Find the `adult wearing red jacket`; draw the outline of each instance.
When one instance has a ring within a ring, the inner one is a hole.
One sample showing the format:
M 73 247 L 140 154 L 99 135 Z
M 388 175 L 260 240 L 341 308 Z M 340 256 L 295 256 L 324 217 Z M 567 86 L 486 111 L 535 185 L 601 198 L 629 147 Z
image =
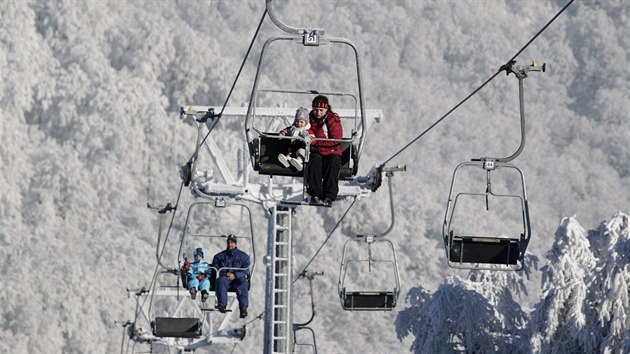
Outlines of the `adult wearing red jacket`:
M 341 157 L 342 153 L 340 141 L 313 140 L 311 144 L 310 149 L 311 152 L 308 167 L 308 193 L 310 194 L 312 203 L 317 204 L 322 203 L 327 206 L 331 206 L 333 201 L 335 201 L 339 190 L 338 185 L 339 173 L 341 165 Z M 340 118 L 337 114 L 333 112 L 326 96 L 318 95 L 312 100 L 312 110 L 309 115 L 312 133 L 316 139 L 333 139 L 340 140 L 343 136 L 343 129 Z

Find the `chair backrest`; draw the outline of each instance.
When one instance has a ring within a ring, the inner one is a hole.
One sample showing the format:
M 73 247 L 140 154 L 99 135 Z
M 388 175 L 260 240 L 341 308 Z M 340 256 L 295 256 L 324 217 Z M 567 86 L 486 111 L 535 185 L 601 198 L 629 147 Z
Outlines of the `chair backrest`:
M 449 261 L 456 263 L 474 263 L 491 264 L 516 265 L 520 256 L 520 240 L 511 238 L 480 237 L 458 236 L 452 236 L 449 255 Z
M 357 311 L 390 311 L 395 308 L 396 304 L 397 296 L 394 292 L 388 292 L 384 291 L 376 292 L 346 292 L 344 288 L 343 295 L 343 306 L 344 310 Z
M 199 338 L 202 334 L 202 322 L 197 318 L 182 318 L 162 317 L 158 317 L 153 321 L 152 326 L 153 334 L 158 337 L 167 337 L 190 338 Z
M 278 155 L 287 153 L 290 149 L 292 140 L 288 139 L 280 139 L 278 133 L 266 133 L 253 140 L 255 155 L 255 163 L 254 167 L 260 174 L 269 175 L 303 177 L 303 171 L 298 171 L 292 167 L 284 167 L 278 160 Z M 358 171 L 358 165 L 356 149 L 352 144 L 352 139 L 344 139 L 341 143 L 342 155 L 341 160 L 340 179 L 348 179 L 353 177 Z

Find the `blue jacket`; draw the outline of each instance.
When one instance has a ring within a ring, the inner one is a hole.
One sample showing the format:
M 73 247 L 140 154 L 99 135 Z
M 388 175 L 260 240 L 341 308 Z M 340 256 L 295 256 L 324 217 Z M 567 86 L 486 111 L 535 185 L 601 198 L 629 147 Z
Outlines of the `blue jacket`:
M 210 272 L 209 265 L 205 259 L 205 252 L 203 248 L 199 248 L 195 251 L 200 250 L 202 255 L 202 259 L 198 261 L 196 259 L 195 261 L 190 263 L 190 270 L 187 271 L 188 276 L 196 278 L 198 275 L 208 273 Z
M 244 252 L 237 248 L 232 251 L 226 249 L 222 251 L 215 255 L 212 262 L 212 266 L 217 270 L 221 268 L 227 267 L 234 268 L 249 268 L 250 264 L 250 259 L 248 255 Z M 224 275 L 229 272 L 234 273 L 237 279 L 242 279 L 246 277 L 248 270 L 222 270 L 219 275 Z

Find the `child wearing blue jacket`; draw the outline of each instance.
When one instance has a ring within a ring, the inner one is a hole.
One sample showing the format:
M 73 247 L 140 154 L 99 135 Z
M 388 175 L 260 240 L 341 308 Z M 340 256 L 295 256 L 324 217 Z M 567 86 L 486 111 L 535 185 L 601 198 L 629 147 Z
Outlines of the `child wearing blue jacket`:
M 201 299 L 204 303 L 209 296 L 210 284 L 208 277 L 209 269 L 209 265 L 205 260 L 205 251 L 200 247 L 195 249 L 194 255 L 195 261 L 191 263 L 185 262 L 184 267 L 188 276 L 188 282 L 187 287 L 190 293 L 191 299 L 195 301 L 197 292 L 199 289 L 202 295 Z

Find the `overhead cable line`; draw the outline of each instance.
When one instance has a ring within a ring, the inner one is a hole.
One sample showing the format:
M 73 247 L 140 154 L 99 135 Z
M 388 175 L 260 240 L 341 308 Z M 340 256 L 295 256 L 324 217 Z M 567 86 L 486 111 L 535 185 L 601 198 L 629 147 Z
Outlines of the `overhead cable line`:
M 226 106 L 229 100 L 242 71 L 248 57 L 250 53 L 256 38 L 257 38 L 259 32 L 265 17 L 267 14 L 267 9 L 265 9 L 250 44 L 233 83 L 224 103 L 221 109 L 221 112 L 217 114 L 212 114 L 212 116 L 207 118 L 217 118 L 213 123 L 208 132 L 203 139 L 199 145 L 203 145 L 213 129 L 216 125 L 221 117 Z M 188 161 L 192 161 L 196 156 L 198 152 L 198 148 L 193 155 Z
M 161 251 L 159 251 L 159 247 L 161 232 L 158 236 L 158 246 L 156 249 L 156 256 L 159 265 L 163 267 L 169 269 L 165 265 L 161 263 L 161 259 L 164 253 L 169 236 L 173 226 L 175 216 L 175 212 L 173 212 L 163 243 Z M 169 203 L 163 208 L 158 211 L 158 212 L 163 214 L 170 210 L 176 211 L 178 207 L 179 201 L 181 197 L 184 185 L 184 181 L 182 181 L 177 197 L 175 204 L 175 206 L 173 206 Z M 158 226 L 161 228 L 161 225 Z
M 175 215 L 175 211 L 177 210 L 180 198 L 183 190 L 184 182 L 182 181 L 179 191 L 177 195 L 177 199 L 174 207 L 169 203 L 164 207 L 158 210 L 158 213 L 164 214 L 165 213 L 172 210 L 173 211 L 169 225 L 162 246 L 162 250 L 159 249 L 161 234 L 161 232 L 158 233 L 158 241 L 156 249 L 156 256 L 157 262 L 152 279 L 149 286 L 150 291 L 153 291 L 155 286 L 157 282 L 157 276 L 158 276 L 160 267 L 164 268 L 168 271 L 176 274 L 177 269 L 170 269 L 162 263 L 162 258 L 165 249 L 173 226 Z M 149 307 L 149 312 L 152 306 L 152 302 L 150 302 Z M 161 218 L 159 228 L 161 229 Z M 145 298 L 143 305 L 147 299 Z
M 508 68 L 515 62 L 515 58 L 519 55 L 541 34 L 574 2 L 574 0 L 570 0 L 559 12 L 520 49 L 514 56 L 503 65 L 488 79 L 471 93 L 462 100 L 419 135 L 381 164 L 380 167 L 384 167 L 389 162 L 413 144 L 453 112 L 484 87 L 500 73 Z
M 356 199 L 354 199 L 352 203 L 347 209 L 334 227 L 328 235 L 322 244 L 307 264 L 299 274 L 301 275 L 305 274 L 305 273 L 309 266 L 314 260 L 327 242 L 340 224 L 354 205 L 356 203 Z M 294 279 L 292 283 L 295 283 L 299 277 Z
M 265 9 L 258 25 L 255 33 L 251 41 L 246 54 L 242 62 L 234 81 L 223 105 L 220 113 L 211 117 L 212 118 L 217 118 L 201 142 L 196 148 L 194 154 L 189 159 L 187 164 L 192 163 L 193 159 L 195 159 L 198 154 L 199 148 L 206 140 L 211 133 L 212 129 L 216 125 L 224 110 L 230 98 L 236 84 L 255 41 L 262 25 L 264 19 L 268 11 Z M 162 255 L 172 227 L 175 214 L 173 212 L 164 242 L 163 248 L 158 257 L 158 266 L 162 265 L 160 260 Z M 186 183 L 182 182 L 177 197 L 177 201 L 173 209 L 176 210 L 180 199 L 184 184 Z

